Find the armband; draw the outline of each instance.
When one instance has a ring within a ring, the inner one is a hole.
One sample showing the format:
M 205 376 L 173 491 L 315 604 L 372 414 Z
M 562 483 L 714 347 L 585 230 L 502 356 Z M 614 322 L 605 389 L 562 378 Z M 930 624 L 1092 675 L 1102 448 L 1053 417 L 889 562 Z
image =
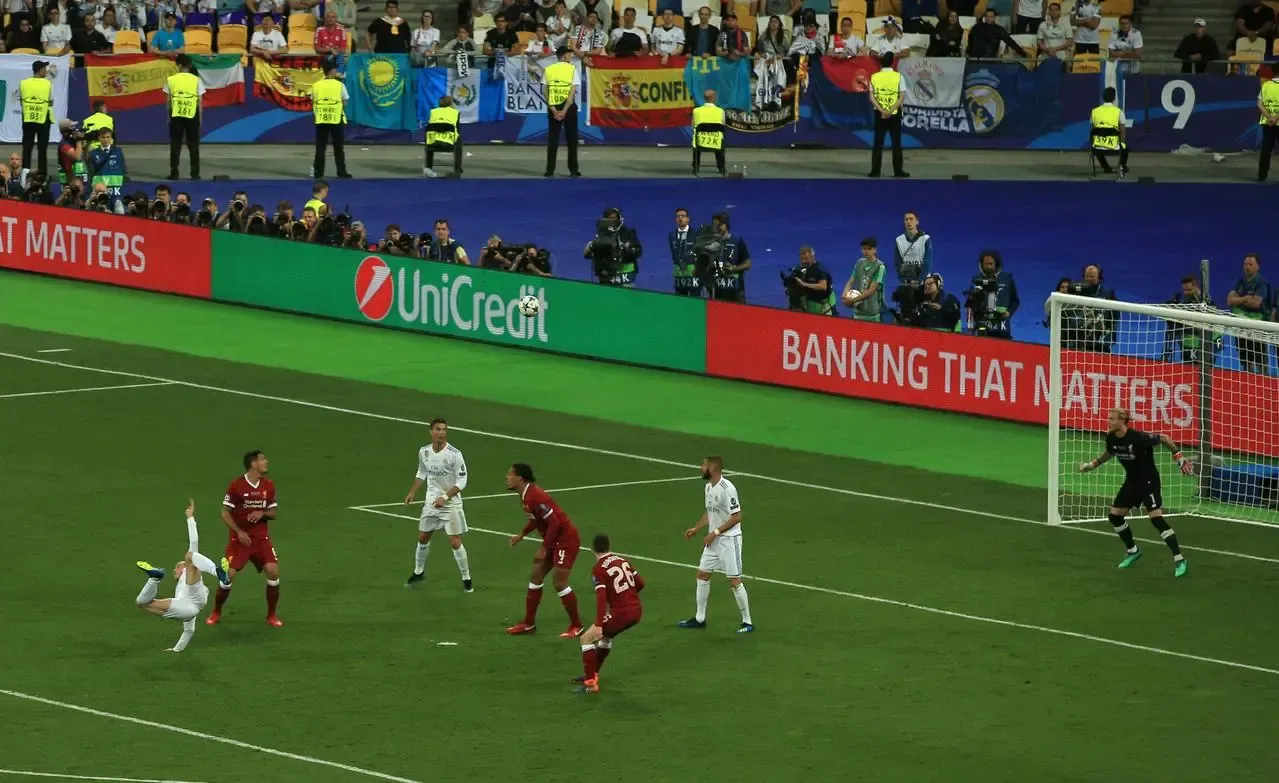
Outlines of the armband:
M 712 529 L 712 535 L 716 537 L 718 537 L 721 535 L 721 531 L 717 528 Z

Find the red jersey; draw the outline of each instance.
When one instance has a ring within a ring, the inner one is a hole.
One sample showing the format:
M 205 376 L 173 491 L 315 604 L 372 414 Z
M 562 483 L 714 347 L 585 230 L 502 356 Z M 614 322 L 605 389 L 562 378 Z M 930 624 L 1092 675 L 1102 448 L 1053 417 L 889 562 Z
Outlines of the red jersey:
M 552 550 L 563 540 L 581 541 L 577 529 L 568 517 L 546 491 L 534 484 L 528 484 L 522 494 L 522 505 L 528 520 L 522 532 L 525 536 L 536 528 L 547 550 Z
M 643 578 L 624 557 L 614 554 L 608 554 L 597 560 L 592 570 L 592 577 L 597 603 L 595 625 L 604 626 L 606 615 L 610 614 L 619 617 L 637 617 L 642 609 L 639 593 L 645 586 Z
M 278 507 L 274 483 L 268 478 L 262 476 L 256 484 L 251 483 L 245 475 L 241 475 L 232 481 L 225 494 L 223 504 L 229 511 L 236 525 L 247 533 L 254 541 L 269 538 L 268 518 L 263 517 L 253 524 L 248 521 L 248 515 L 254 511 L 267 511 Z M 233 531 L 230 535 L 233 542 L 235 538 Z

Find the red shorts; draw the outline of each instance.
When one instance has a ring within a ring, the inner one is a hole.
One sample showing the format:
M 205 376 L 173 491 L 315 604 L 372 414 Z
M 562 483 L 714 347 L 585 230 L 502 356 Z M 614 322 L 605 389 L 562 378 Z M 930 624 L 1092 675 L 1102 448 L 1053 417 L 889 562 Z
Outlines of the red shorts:
M 611 639 L 639 623 L 642 615 L 642 610 L 636 609 L 627 612 L 607 615 L 601 629 L 604 637 Z
M 547 548 L 546 559 L 547 568 L 561 568 L 571 570 L 580 551 L 580 541 L 576 538 L 561 538 L 556 544 L 554 548 Z
M 249 545 L 243 545 L 237 540 L 233 540 L 228 544 L 225 553 L 232 570 L 239 571 L 243 570 L 246 564 L 252 563 L 260 573 L 266 564 L 279 562 L 274 548 L 269 538 L 252 539 Z

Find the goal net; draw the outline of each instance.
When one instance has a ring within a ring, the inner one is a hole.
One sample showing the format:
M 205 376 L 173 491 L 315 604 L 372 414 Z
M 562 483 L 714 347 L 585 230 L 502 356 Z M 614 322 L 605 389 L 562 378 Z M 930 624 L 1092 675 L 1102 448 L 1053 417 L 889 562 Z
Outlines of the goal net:
M 1104 450 L 1108 411 L 1115 407 L 1128 409 L 1135 429 L 1171 437 L 1195 465 L 1191 476 L 1182 475 L 1165 449 L 1156 454 L 1166 513 L 1279 526 L 1279 380 L 1276 376 L 1279 324 L 1241 318 L 1205 305 L 1146 305 L 1055 293 L 1049 299 L 1051 337 L 1049 374 L 1048 519 L 1051 524 L 1103 520 L 1124 476 L 1114 461 L 1095 471 L 1079 474 L 1078 466 L 1097 457 Z

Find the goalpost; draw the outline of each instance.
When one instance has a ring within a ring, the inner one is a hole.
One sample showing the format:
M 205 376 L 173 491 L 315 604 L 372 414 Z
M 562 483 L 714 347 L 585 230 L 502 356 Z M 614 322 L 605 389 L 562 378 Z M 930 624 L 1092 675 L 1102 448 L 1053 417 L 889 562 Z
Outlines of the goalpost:
M 1194 474 L 1184 477 L 1163 448 L 1156 453 L 1166 513 L 1279 527 L 1279 377 L 1275 376 L 1275 355 L 1279 348 L 1279 324 L 1248 319 L 1204 305 L 1148 305 L 1053 293 L 1049 300 L 1050 345 L 1048 469 L 1048 523 L 1053 524 L 1105 520 L 1108 508 L 1122 480 L 1122 469 L 1113 464 L 1081 475 L 1077 466 L 1098 456 L 1104 449 L 1107 412 L 1115 406 L 1128 409 L 1135 429 L 1171 436 L 1194 465 Z

